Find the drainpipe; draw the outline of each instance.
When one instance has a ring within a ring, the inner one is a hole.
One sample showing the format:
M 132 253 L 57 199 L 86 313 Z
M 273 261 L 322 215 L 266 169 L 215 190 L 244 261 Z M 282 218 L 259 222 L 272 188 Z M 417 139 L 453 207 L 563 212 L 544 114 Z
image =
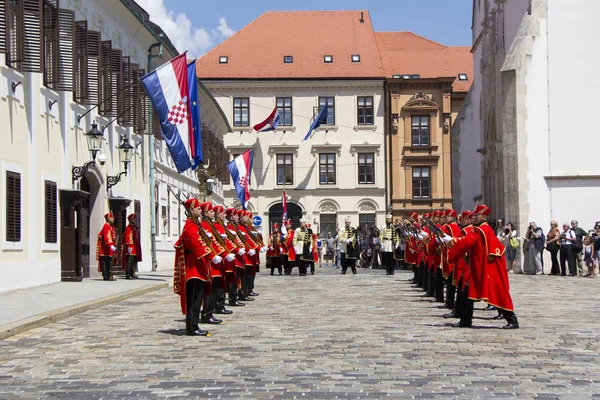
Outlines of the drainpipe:
M 150 179 L 149 177 L 150 198 L 151 220 L 151 247 L 152 267 L 152 271 L 157 271 L 156 242 L 156 232 L 155 197 L 155 176 L 154 153 L 154 144 L 152 128 L 152 112 L 153 108 L 150 104 L 148 107 L 148 120 L 149 128 L 148 143 L 149 163 Z M 162 56 L 163 47 L 161 43 L 155 43 L 148 48 L 147 69 L 148 74 L 152 70 L 151 63 L 153 58 Z M 158 53 L 154 55 L 152 54 L 152 50 L 157 47 L 159 48 Z

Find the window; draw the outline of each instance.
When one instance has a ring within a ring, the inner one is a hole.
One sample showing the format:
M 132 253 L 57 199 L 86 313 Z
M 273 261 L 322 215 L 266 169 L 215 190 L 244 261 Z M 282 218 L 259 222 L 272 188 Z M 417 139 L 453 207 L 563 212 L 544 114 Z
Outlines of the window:
M 220 56 L 219 59 L 219 63 L 224 64 L 228 63 L 228 56 Z
M 360 62 L 360 55 L 356 54 L 352 55 L 351 58 L 352 62 Z
M 277 185 L 293 185 L 293 154 L 277 154 Z
M 361 227 L 361 231 L 366 233 L 368 236 L 369 232 L 369 228 L 375 226 L 375 214 L 359 214 L 359 226 Z
M 460 81 L 464 81 L 468 80 L 468 75 L 464 73 L 460 73 L 459 75 L 458 73 L 458 77 Z
M 429 133 L 429 116 L 412 116 L 412 120 L 411 124 L 412 128 L 412 146 L 430 146 Z
M 393 74 L 392 77 L 394 79 L 400 79 L 402 76 L 398 74 Z
M 413 179 L 412 177 L 413 191 L 413 198 L 431 198 L 430 189 L 430 167 L 413 167 L 412 169 Z
M 58 91 L 74 91 L 74 40 L 75 32 L 74 27 L 75 21 L 75 16 L 74 11 L 62 9 L 58 8 L 58 2 L 44 1 L 43 6 L 44 70 L 43 79 L 44 85 Z
M 284 56 L 284 63 L 293 63 L 293 56 L 287 55 L 289 56 Z
M 46 180 L 45 183 L 45 243 L 57 243 L 57 220 L 58 216 L 57 203 L 57 186 L 56 182 Z
M 7 170 L 6 175 L 6 241 L 11 242 L 21 242 L 21 174 Z
M 324 153 L 319 155 L 319 182 L 321 185 L 336 184 L 336 172 L 335 157 L 335 153 Z
M 167 198 L 166 221 L 167 227 L 166 225 L 167 235 L 171 237 L 171 188 L 167 186 Z
M 276 105 L 279 113 L 280 119 L 280 124 L 284 126 L 293 126 L 292 109 L 292 97 L 276 97 Z
M 320 214 L 320 232 L 322 238 L 327 238 L 327 233 L 330 232 L 332 233 L 332 237 L 334 237 L 336 233 L 337 221 L 337 214 Z
M 420 75 L 418 74 L 413 74 L 409 77 L 412 79 L 420 79 Z
M 234 126 L 249 126 L 249 98 L 234 98 Z
M 331 63 L 333 62 L 333 58 L 332 55 L 325 55 L 324 58 L 324 62 L 327 63 Z
M 358 184 L 374 184 L 374 153 L 358 153 Z
M 358 125 L 373 125 L 374 121 L 373 112 L 373 96 L 359 96 L 357 99 L 357 112 L 358 116 L 357 117 Z
M 42 2 L 38 0 L 23 0 L 17 1 L 13 0 L 11 1 L 3 1 L 1 9 L 6 13 L 5 37 L 6 43 L 6 65 L 19 71 L 24 72 L 43 72 L 44 61 L 42 57 L 44 48 L 43 33 L 43 17 Z
M 319 113 L 326 103 L 328 107 L 327 114 L 327 125 L 335 125 L 335 98 L 333 97 L 319 97 Z

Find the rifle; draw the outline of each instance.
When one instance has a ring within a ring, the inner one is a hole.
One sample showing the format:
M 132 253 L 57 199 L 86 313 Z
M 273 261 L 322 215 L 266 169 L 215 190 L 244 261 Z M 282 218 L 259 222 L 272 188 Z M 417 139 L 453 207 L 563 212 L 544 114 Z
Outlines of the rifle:
M 422 217 L 422 219 L 429 228 L 432 234 L 436 235 L 436 239 L 440 244 L 444 245 L 444 243 L 442 239 L 440 239 L 446 235 L 446 234 L 432 221 L 424 217 Z
M 248 232 L 253 235 L 253 236 L 261 247 L 264 247 L 265 245 L 261 237 L 262 236 L 258 234 L 258 232 L 254 230 L 254 228 L 248 223 L 244 224 L 246 227 Z M 256 234 L 252 233 L 253 232 L 257 232 Z
M 206 220 L 211 229 L 213 233 L 213 235 L 219 244 L 226 250 L 228 249 L 224 240 L 220 235 L 220 234 L 214 225 L 212 221 L 211 222 L 209 218 L 206 218 Z
M 186 208 L 184 203 L 181 199 L 179 195 L 174 192 L 171 188 L 168 188 L 178 201 L 181 207 L 183 206 L 186 217 L 190 219 L 198 228 L 199 234 L 205 244 L 210 250 L 213 256 L 218 256 L 217 252 L 212 248 L 211 241 L 210 239 L 202 227 L 198 219 L 191 211 Z
M 220 218 L 216 218 L 216 221 L 220 223 L 224 228 L 224 230 L 230 241 L 231 240 L 236 246 L 240 247 L 238 245 L 237 237 L 232 234 L 229 229 L 224 222 Z M 242 245 L 243 247 L 243 242 L 240 241 Z

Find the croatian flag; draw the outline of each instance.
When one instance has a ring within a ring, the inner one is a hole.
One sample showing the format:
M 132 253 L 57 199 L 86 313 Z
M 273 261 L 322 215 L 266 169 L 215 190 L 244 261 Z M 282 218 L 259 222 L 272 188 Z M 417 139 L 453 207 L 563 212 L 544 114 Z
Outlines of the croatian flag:
M 140 79 L 159 118 L 164 139 L 178 172 L 182 173 L 191 167 L 197 162 L 196 157 L 201 157 L 201 154 L 197 154 L 198 144 L 202 142 L 199 130 L 193 131 L 190 115 L 190 102 L 186 53 L 183 53 Z
M 228 164 L 228 168 L 230 172 L 237 195 L 241 205 L 244 210 L 246 209 L 250 198 L 249 186 L 253 159 L 253 149 L 247 150 Z
M 253 129 L 258 132 L 263 132 L 268 131 L 275 130 L 280 122 L 280 117 L 277 108 L 275 107 L 271 114 L 267 118 L 267 119 L 260 123 L 253 126 Z

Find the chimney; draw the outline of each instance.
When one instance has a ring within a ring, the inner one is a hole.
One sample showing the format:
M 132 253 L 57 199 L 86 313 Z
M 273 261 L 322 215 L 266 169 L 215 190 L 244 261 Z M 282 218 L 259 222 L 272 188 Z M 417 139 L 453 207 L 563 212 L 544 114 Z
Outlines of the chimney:
M 359 19 L 360 23 L 364 23 L 364 12 L 361 11 L 360 20 Z

